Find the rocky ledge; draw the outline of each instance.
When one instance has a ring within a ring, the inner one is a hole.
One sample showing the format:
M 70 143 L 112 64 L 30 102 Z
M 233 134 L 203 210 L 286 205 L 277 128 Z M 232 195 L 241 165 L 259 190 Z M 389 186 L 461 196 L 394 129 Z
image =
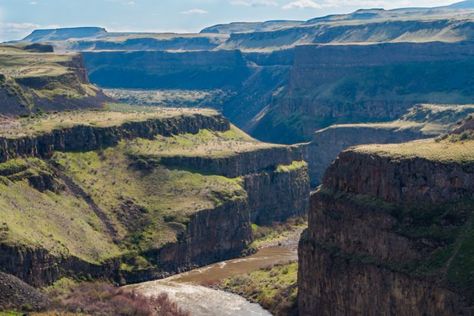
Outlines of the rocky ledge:
M 466 137 L 451 136 L 445 139 L 420 141 L 395 145 L 371 145 L 358 147 L 342 152 L 325 174 L 322 186 L 310 196 L 309 227 L 300 240 L 299 253 L 299 315 L 445 315 L 472 314 L 474 302 L 474 252 L 473 241 L 474 232 L 472 224 L 474 204 L 474 167 L 473 142 Z
M 164 277 L 174 273 L 239 256 L 246 252 L 253 239 L 250 223 L 267 224 L 305 213 L 308 205 L 309 183 L 306 164 L 294 148 L 261 143 L 231 126 L 226 119 L 214 112 L 169 115 L 105 112 L 58 113 L 65 124 L 82 121 L 76 125 L 58 128 L 52 123 L 59 119 L 55 116 L 47 116 L 24 127 L 23 121 L 3 132 L 0 173 L 0 270 L 37 287 L 49 285 L 63 277 L 86 279 L 106 278 L 122 284 L 138 282 Z M 99 121 L 94 118 L 101 114 Z

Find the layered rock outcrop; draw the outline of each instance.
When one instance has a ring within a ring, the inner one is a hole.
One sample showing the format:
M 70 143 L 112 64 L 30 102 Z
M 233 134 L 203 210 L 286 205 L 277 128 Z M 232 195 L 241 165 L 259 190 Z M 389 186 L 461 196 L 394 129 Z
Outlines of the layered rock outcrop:
M 53 52 L 53 48 L 48 45 L 33 44 L 22 47 L 2 46 L 0 57 L 0 100 L 2 104 L 0 114 L 10 116 L 35 114 L 39 112 L 97 108 L 101 108 L 105 102 L 112 101 L 102 91 L 90 83 L 87 77 L 87 72 L 84 66 L 82 56 L 77 54 L 57 54 Z M 16 60 L 13 67 L 11 60 Z M 45 72 L 48 75 L 40 75 Z
M 10 159 L 20 157 L 38 157 L 47 158 L 51 156 L 54 151 L 86 151 L 109 147 L 117 144 L 120 140 L 140 137 L 143 138 L 152 138 L 157 135 L 170 136 L 168 135 L 183 133 L 196 133 L 201 129 L 209 129 L 217 131 L 224 131 L 230 128 L 229 122 L 220 115 L 203 115 L 198 114 L 189 116 L 184 115 L 168 118 L 152 119 L 141 122 L 126 122 L 119 126 L 103 127 L 80 125 L 69 128 L 57 129 L 49 133 L 41 134 L 37 136 L 29 136 L 17 138 L 10 138 L 0 137 L 0 162 L 4 162 Z
M 325 174 L 322 187 L 311 195 L 309 218 L 309 227 L 300 240 L 299 253 L 299 315 L 470 315 L 474 301 L 472 271 L 472 227 L 474 192 L 474 165 L 471 160 L 455 160 L 460 147 L 451 148 L 454 157 L 447 161 L 442 154 L 424 157 L 416 154 L 417 142 L 407 147 L 400 147 L 400 155 L 386 153 L 380 145 L 380 151 L 355 148 L 341 153 Z M 448 154 L 453 143 L 439 143 L 428 141 L 433 150 L 443 150 Z M 456 145 L 469 150 L 470 143 Z M 413 154 L 407 152 L 408 148 L 416 150 Z
M 301 161 L 302 154 L 297 148 L 262 144 L 250 139 L 248 151 L 225 157 L 191 157 L 187 160 L 172 157 L 150 158 L 150 163 L 129 151 L 132 142 L 137 143 L 141 139 L 145 142 L 144 149 L 151 145 L 159 147 L 166 141 L 173 143 L 178 134 L 186 134 L 188 140 L 201 137 L 203 128 L 211 135 L 232 134 L 230 123 L 218 114 L 177 115 L 140 121 L 128 121 L 117 125 L 100 127 L 92 124 L 60 129 L 37 136 L 17 138 L 4 138 L 0 167 L 0 184 L 6 191 L 0 195 L 0 209 L 6 216 L 0 227 L 0 269 L 34 286 L 46 286 L 63 277 L 90 279 L 107 278 L 123 284 L 150 280 L 241 255 L 252 241 L 251 223 L 268 224 L 306 213 L 308 203 L 309 183 L 306 164 Z M 20 202 L 11 209 L 4 206 L 21 198 L 23 194 L 31 196 L 35 203 L 66 206 L 63 211 L 51 210 L 51 233 L 40 231 L 32 235 L 16 220 L 24 216 L 34 216 L 44 208 L 30 214 L 31 206 Z M 96 244 L 104 243 L 105 247 L 113 249 L 110 255 L 102 256 Z M 67 209 L 71 202 L 80 210 L 80 216 Z M 82 234 L 97 234 L 98 242 L 88 243 L 89 237 Z M 163 197 L 156 199 L 136 190 Z M 68 236 L 78 233 L 82 242 Z M 120 173 L 127 174 L 121 181 Z M 187 187 L 192 193 L 182 192 Z M 43 238 L 44 243 L 39 243 L 37 238 Z M 168 187 L 167 191 L 161 191 L 161 187 Z M 279 192 L 278 197 L 272 197 L 275 192 Z M 112 188 L 121 185 L 118 191 Z M 64 226 L 70 228 L 62 232 Z

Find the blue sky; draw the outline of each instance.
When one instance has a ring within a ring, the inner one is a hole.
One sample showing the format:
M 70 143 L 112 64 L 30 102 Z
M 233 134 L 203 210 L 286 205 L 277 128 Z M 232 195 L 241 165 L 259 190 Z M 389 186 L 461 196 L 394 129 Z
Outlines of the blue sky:
M 383 7 L 387 9 L 399 7 L 426 6 L 438 6 L 458 2 L 454 0 L 0 0 L 0 41 L 18 39 L 23 37 L 36 28 L 49 28 L 79 26 L 102 26 L 111 31 L 151 31 L 196 32 L 204 27 L 219 23 L 225 23 L 233 21 L 258 21 L 276 19 L 307 19 L 318 16 L 335 13 L 346 13 L 359 8 Z

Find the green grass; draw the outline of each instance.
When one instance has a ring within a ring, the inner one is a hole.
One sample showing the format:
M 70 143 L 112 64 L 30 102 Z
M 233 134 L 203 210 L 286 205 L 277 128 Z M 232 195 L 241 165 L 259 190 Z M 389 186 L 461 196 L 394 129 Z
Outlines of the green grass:
M 246 199 L 246 193 L 239 178 L 234 179 L 177 169 L 168 169 L 158 164 L 144 168 L 138 165 L 136 159 L 128 154 L 131 141 L 122 141 L 117 146 L 103 150 L 71 153 L 55 153 L 51 162 L 33 158 L 11 160 L 0 165 L 0 243 L 37 248 L 43 248 L 55 255 L 72 255 L 89 262 L 98 263 L 113 257 L 121 256 L 127 259 L 122 270 L 142 269 L 148 266 L 146 259 L 140 257 L 140 251 L 159 248 L 168 243 L 177 241 L 178 235 L 185 230 L 191 216 L 199 211 L 214 208 L 227 202 Z M 61 190 L 40 192 L 29 183 L 28 179 L 39 174 L 54 178 Z M 57 175 L 57 170 L 52 167 L 52 162 L 59 167 L 60 172 L 75 182 L 83 192 L 79 194 Z M 230 130 L 223 138 L 232 139 L 245 137 L 237 130 Z M 99 215 L 83 196 L 89 196 L 101 211 Z M 195 139 L 220 137 L 205 131 Z M 161 143 L 159 139 L 152 142 Z
M 294 161 L 289 165 L 278 165 L 276 169 L 276 172 L 280 173 L 284 173 L 298 170 L 304 168 L 305 168 L 308 166 L 306 162 L 304 161 Z
M 306 218 L 302 217 L 295 217 L 289 219 L 283 223 L 275 223 L 271 226 L 260 226 L 254 223 L 251 225 L 252 229 L 254 240 L 250 247 L 256 248 L 260 248 L 272 246 L 277 245 L 278 243 L 286 241 L 296 235 L 296 240 L 303 229 L 307 228 L 307 222 Z
M 431 140 L 424 140 L 416 141 L 400 144 L 376 145 L 365 145 L 356 147 L 353 151 L 401 159 L 422 158 L 433 161 L 449 163 L 470 163 L 474 162 L 474 140 L 468 139 L 464 141 L 449 141 L 449 139 L 443 140 Z
M 40 77 L 54 77 L 66 74 L 71 72 L 70 68 L 65 64 L 71 61 L 73 55 L 69 54 L 43 53 L 35 53 L 26 51 L 16 47 L 8 46 L 0 46 L 0 72 L 3 74 L 13 78 Z
M 136 139 L 130 142 L 128 152 L 131 156 L 142 157 L 184 156 L 193 157 L 197 156 L 202 157 L 225 157 L 244 152 L 260 149 L 277 147 L 279 145 L 270 144 L 259 142 L 249 136 L 234 126 L 229 130 L 224 132 L 218 132 L 207 130 L 200 130 L 198 134 L 185 134 L 175 135 L 171 137 L 156 136 L 154 140 Z
M 213 115 L 217 113 L 212 110 L 183 109 L 150 107 L 133 107 L 125 105 L 108 104 L 107 109 L 100 110 L 66 111 L 25 117 L 11 118 L 0 118 L 0 137 L 15 138 L 39 135 L 50 132 L 56 129 L 69 128 L 80 125 L 85 126 L 103 127 L 118 126 L 127 122 L 135 122 L 148 120 L 174 117 L 182 115 L 193 115 L 199 113 L 205 115 Z
M 224 289 L 238 294 L 254 302 L 258 303 L 275 315 L 289 315 L 295 309 L 297 297 L 297 280 L 298 264 L 294 261 L 293 263 L 278 265 L 264 269 L 259 270 L 243 276 L 238 276 L 225 280 L 221 283 L 220 287 Z
M 19 179 L 13 182 L 5 178 L 0 183 L 0 225 L 2 225 L 1 242 L 13 245 L 24 245 L 34 248 L 45 248 L 53 254 L 58 255 L 70 254 L 91 262 L 98 262 L 117 255 L 121 252 L 112 242 L 110 236 L 103 234 L 104 228 L 98 217 L 92 212 L 84 201 L 78 199 L 66 191 L 58 193 L 47 191 L 43 193 L 31 187 L 26 179 Z M 50 172 L 43 163 L 36 160 L 16 160 L 15 163 L 9 162 L 7 168 L 3 168 L 12 171 L 12 165 L 27 166 L 35 172 L 39 169 L 45 172 Z M 0 169 L 5 165 L 1 164 Z
M 130 248 L 139 249 L 157 248 L 169 242 L 175 242 L 177 233 L 184 229 L 191 215 L 201 210 L 212 208 L 231 200 L 245 198 L 247 193 L 242 189 L 239 179 L 230 179 L 219 176 L 209 176 L 182 170 L 171 170 L 158 165 L 151 169 L 143 170 L 137 170 L 134 166 L 135 161 L 125 153 L 130 144 L 122 142 L 116 147 L 101 151 L 82 153 L 57 153 L 54 158 L 62 167 L 96 202 L 100 208 L 104 210 L 115 226 L 119 235 Z M 133 204 L 134 214 L 121 214 L 124 205 L 128 207 Z

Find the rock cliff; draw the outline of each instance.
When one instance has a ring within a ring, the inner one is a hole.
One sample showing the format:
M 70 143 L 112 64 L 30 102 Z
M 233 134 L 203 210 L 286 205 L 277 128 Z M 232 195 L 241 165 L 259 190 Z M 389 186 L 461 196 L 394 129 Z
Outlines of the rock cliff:
M 91 84 L 88 80 L 82 57 L 76 54 L 57 54 L 52 52 L 52 47 L 45 45 L 7 46 L 0 46 L 0 100 L 2 104 L 0 115 L 27 115 L 40 112 L 90 108 L 100 108 L 104 102 L 111 101 L 100 90 Z
M 399 143 L 417 139 L 423 139 L 441 135 L 454 129 L 459 128 L 457 124 L 474 111 L 474 105 L 446 105 L 420 104 L 411 108 L 400 118 L 394 121 L 382 123 L 338 124 L 316 131 L 311 142 L 299 145 L 298 146 L 304 153 L 305 160 L 308 162 L 309 171 L 312 187 L 315 187 L 321 183 L 324 173 L 340 152 L 352 146 L 364 144 L 376 144 Z
M 302 156 L 296 148 L 260 143 L 232 127 L 227 120 L 213 111 L 158 109 L 132 109 L 127 108 L 125 112 L 111 111 L 48 114 L 36 121 L 27 118 L 29 126 L 20 118 L 6 121 L 10 129 L 3 132 L 0 169 L 0 270 L 35 286 L 48 285 L 63 277 L 87 279 L 106 278 L 124 284 L 159 278 L 178 272 L 241 255 L 252 241 L 251 222 L 270 223 L 306 213 L 308 203 L 309 183 L 306 164 L 300 161 Z M 57 128 L 51 123 L 67 120 L 72 126 Z M 12 129 L 16 122 L 21 129 L 22 136 Z M 275 190 L 281 194 L 276 198 L 271 198 Z M 206 152 L 213 145 L 217 151 Z
M 442 140 L 438 139 L 413 142 L 396 145 L 371 145 L 358 147 L 342 152 L 325 174 L 323 184 L 311 197 L 308 229 L 301 238 L 299 249 L 299 305 L 300 315 L 452 315 L 472 313 L 474 300 L 472 270 L 473 251 L 472 244 L 472 226 L 474 189 L 472 141 Z

